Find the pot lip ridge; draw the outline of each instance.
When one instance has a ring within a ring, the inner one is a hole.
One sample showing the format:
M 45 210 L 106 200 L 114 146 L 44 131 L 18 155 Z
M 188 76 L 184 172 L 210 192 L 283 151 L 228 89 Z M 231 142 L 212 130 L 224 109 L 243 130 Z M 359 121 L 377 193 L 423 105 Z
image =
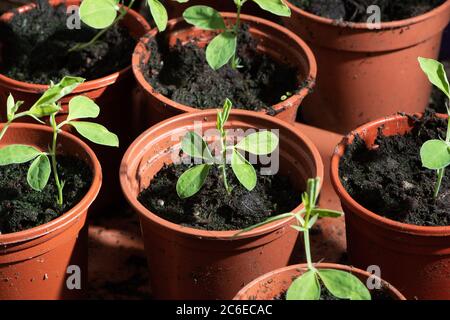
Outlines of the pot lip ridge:
M 294 270 L 308 269 L 306 262 L 301 264 L 292 265 L 281 268 L 275 270 L 260 276 L 249 283 L 240 290 L 232 300 L 239 300 L 246 297 L 246 292 L 252 287 L 257 286 L 261 282 L 265 281 L 270 278 L 277 275 Z M 350 272 L 355 273 L 366 276 L 368 278 L 373 278 L 373 274 L 368 273 L 368 272 L 358 268 L 352 266 L 335 263 L 319 262 L 321 263 L 314 263 L 314 266 L 319 269 L 332 269 Z M 403 294 L 396 288 L 391 284 L 385 280 L 377 277 L 387 289 L 392 297 L 395 296 L 400 300 L 406 300 Z
M 100 78 L 86 81 L 77 87 L 71 94 L 77 94 L 101 88 L 106 87 L 116 82 L 116 80 L 124 76 L 131 71 L 131 60 L 130 64 L 126 67 L 113 73 Z M 33 93 L 43 93 L 51 86 L 43 84 L 38 84 L 21 81 L 8 77 L 2 73 L 0 73 L 0 84 L 3 86 L 13 90 L 18 90 L 22 92 Z M 3 13 L 0 17 L 0 21 L 8 21 L 14 14 L 26 12 L 36 8 L 36 3 L 29 3 L 8 12 Z M 133 9 L 129 9 L 127 15 L 132 16 L 135 21 L 145 28 L 147 32 L 151 29 L 149 25 L 144 18 Z M 60 0 L 55 3 L 53 0 L 53 5 L 62 4 L 69 5 L 72 3 L 77 3 L 81 0 Z
M 64 131 L 60 131 L 60 138 L 71 140 L 77 144 L 80 145 L 86 154 L 90 163 L 86 163 L 91 166 L 92 174 L 92 182 L 90 188 L 79 202 L 72 208 L 55 219 L 36 227 L 12 233 L 0 234 L 0 244 L 1 246 L 14 244 L 29 241 L 46 235 L 52 233 L 79 218 L 79 214 L 89 208 L 96 198 L 100 190 L 102 182 L 102 175 L 101 166 L 93 150 L 83 141 L 74 135 Z M 51 128 L 43 125 L 26 123 L 10 123 L 10 129 L 30 129 L 43 131 L 51 135 L 53 132 Z M 3 127 L 3 122 L 0 127 Z
M 141 162 L 140 156 L 147 148 L 141 144 L 150 137 L 155 137 L 155 132 L 165 127 L 174 127 L 176 123 L 191 118 L 203 118 L 216 116 L 218 109 L 207 109 L 207 110 L 191 113 L 183 113 L 174 117 L 165 120 L 148 129 L 144 132 L 130 145 L 123 158 L 120 169 L 120 179 L 121 187 L 127 201 L 140 216 L 150 220 L 169 231 L 178 233 L 184 236 L 201 239 L 220 240 L 240 240 L 254 237 L 278 230 L 289 222 L 294 220 L 294 217 L 288 218 L 276 221 L 243 234 L 235 235 L 241 230 L 221 231 L 211 231 L 182 226 L 160 217 L 153 213 L 138 201 L 137 197 L 133 195 L 129 187 L 128 179 L 129 163 L 136 161 Z M 322 160 L 319 151 L 308 137 L 288 123 L 277 118 L 252 111 L 236 109 L 231 111 L 230 117 L 234 116 L 255 117 L 266 121 L 270 121 L 279 127 L 283 126 L 290 131 L 307 146 L 310 153 L 315 164 L 316 173 L 321 179 L 321 183 L 323 183 L 324 171 Z M 297 211 L 303 209 L 303 204 L 301 203 L 292 211 Z M 147 146 L 151 143 L 147 142 Z
M 286 28 L 265 19 L 260 18 L 245 14 L 241 14 L 241 21 L 247 21 L 264 25 L 284 33 L 301 47 L 304 53 L 305 59 L 308 62 L 309 74 L 305 75 L 305 79 L 306 85 L 299 90 L 298 92 L 287 99 L 271 106 L 276 114 L 293 105 L 298 99 L 302 99 L 307 96 L 310 91 L 314 87 L 317 75 L 317 63 L 314 54 L 308 45 L 297 35 Z M 150 39 L 156 36 L 158 32 L 157 28 L 154 28 L 141 38 L 138 42 L 132 57 L 132 64 L 135 77 L 140 84 L 147 92 L 151 94 L 157 99 L 166 105 L 169 105 L 184 112 L 197 112 L 203 110 L 179 103 L 157 92 L 145 78 L 140 66 L 142 55 L 148 52 L 146 45 Z M 180 23 L 186 23 L 182 17 L 169 20 L 168 27 L 174 26 Z M 221 12 L 221 16 L 227 19 L 235 18 L 236 14 L 229 12 Z M 256 111 L 266 114 L 266 109 Z M 189 25 L 189 28 L 195 29 L 196 27 Z M 211 108 L 216 108 L 216 105 Z
M 444 11 L 450 9 L 450 0 L 446 0 L 445 2 L 431 10 L 421 15 L 405 19 L 386 22 L 381 22 L 381 28 L 373 30 L 368 28 L 367 23 L 361 22 L 351 22 L 334 20 L 329 18 L 322 17 L 309 12 L 298 7 L 293 4 L 288 0 L 284 0 L 290 8 L 290 9 L 300 15 L 315 22 L 332 26 L 338 27 L 338 28 L 377 32 L 390 30 L 405 27 L 422 22 L 442 13 Z
M 377 214 L 367 209 L 352 198 L 343 185 L 340 179 L 339 168 L 340 161 L 347 147 L 350 143 L 349 141 L 357 135 L 363 133 L 369 128 L 381 128 L 385 123 L 405 120 L 409 116 L 398 114 L 378 119 L 361 126 L 350 133 L 337 145 L 332 156 L 330 169 L 331 181 L 334 188 L 342 203 L 351 209 L 352 213 L 359 215 L 362 218 L 383 228 L 402 233 L 425 236 L 430 236 L 443 237 L 450 236 L 450 226 L 421 226 L 404 223 L 387 218 Z M 424 113 L 416 113 L 411 116 L 421 117 Z M 441 117 L 446 117 L 446 115 L 437 115 Z

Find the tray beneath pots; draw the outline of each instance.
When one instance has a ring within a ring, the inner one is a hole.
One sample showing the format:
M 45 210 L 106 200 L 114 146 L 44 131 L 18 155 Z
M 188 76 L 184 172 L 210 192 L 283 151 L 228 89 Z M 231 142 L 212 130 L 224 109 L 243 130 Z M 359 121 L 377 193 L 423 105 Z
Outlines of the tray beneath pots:
M 89 247 L 89 289 L 88 293 L 90 299 L 151 299 L 151 289 L 148 283 L 148 272 L 141 239 L 139 222 L 135 214 L 130 210 L 123 216 L 111 214 L 106 215 L 92 222 L 89 229 L 90 242 Z M 345 263 L 346 257 L 345 227 L 343 218 L 337 219 L 324 218 L 320 220 L 312 233 L 315 256 L 315 260 L 323 260 L 329 262 Z M 343 137 L 337 134 L 302 124 L 296 124 L 296 127 L 309 137 L 315 144 L 321 153 L 325 169 L 325 177 L 320 200 L 320 206 L 336 210 L 341 210 L 339 200 L 334 192 L 329 176 L 330 158 L 335 147 Z

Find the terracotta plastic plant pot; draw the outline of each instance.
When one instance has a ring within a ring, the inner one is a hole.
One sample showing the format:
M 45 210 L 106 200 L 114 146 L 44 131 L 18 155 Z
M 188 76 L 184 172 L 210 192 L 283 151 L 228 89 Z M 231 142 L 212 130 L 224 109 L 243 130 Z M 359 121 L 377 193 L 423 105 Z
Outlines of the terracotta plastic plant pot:
M 350 262 L 357 267 L 364 269 L 371 265 L 378 265 L 381 269 L 381 277 L 393 284 L 409 299 L 450 299 L 450 226 L 440 227 L 419 226 L 402 223 L 381 216 L 368 210 L 354 200 L 348 193 L 340 181 L 339 170 L 339 163 L 348 145 L 352 143 L 357 133 L 369 146 L 373 145 L 380 129 L 385 136 L 404 134 L 412 129 L 413 125 L 408 117 L 399 115 L 385 118 L 371 122 L 357 129 L 347 136 L 337 147 L 334 153 L 331 164 L 331 177 L 333 185 L 340 199 L 345 214 L 347 238 L 347 248 Z
M 62 99 L 63 110 L 57 118 L 58 123 L 66 119 L 68 110 L 68 103 L 74 95 L 84 95 L 94 99 L 101 108 L 101 113 L 97 121 L 119 136 L 122 148 L 111 148 L 100 146 L 93 146 L 96 153 L 104 167 L 105 175 L 105 187 L 102 193 L 106 197 L 101 197 L 96 205 L 100 208 L 104 207 L 114 199 L 120 199 L 121 194 L 117 177 L 117 173 L 123 153 L 134 138 L 130 130 L 132 117 L 130 109 L 132 102 L 132 92 L 136 85 L 131 69 L 131 60 L 130 65 L 124 69 L 99 79 L 89 80 L 82 84 L 70 95 Z M 29 107 L 48 89 L 48 85 L 33 84 L 14 80 L 0 73 L 0 105 L 5 106 L 7 97 L 11 92 L 17 102 L 21 100 L 25 102 L 24 109 Z M 143 17 L 131 9 L 121 23 L 126 27 L 134 38 L 138 39 L 151 29 Z M 30 4 L 21 7 L 14 11 L 6 13 L 0 17 L 1 22 L 11 20 L 14 14 L 26 12 L 36 8 L 36 4 Z M 63 3 L 69 5 L 78 5 L 81 0 L 50 0 L 51 5 L 56 5 Z M 0 112 L 0 119 L 5 123 L 6 108 L 2 108 Z M 22 121 L 29 121 L 26 117 Z
M 273 106 L 277 118 L 294 123 L 299 105 L 314 85 L 317 68 L 314 56 L 308 46 L 297 36 L 290 31 L 272 22 L 243 14 L 240 20 L 250 26 L 249 32 L 259 41 L 258 49 L 263 53 L 269 54 L 278 61 L 285 61 L 299 68 L 299 82 L 306 85 L 289 98 Z M 147 43 L 156 36 L 158 30 L 154 29 L 140 40 L 134 52 L 132 61 L 134 73 L 139 85 L 139 94 L 135 97 L 139 102 L 134 103 L 141 108 L 135 111 L 136 122 L 140 120 L 146 130 L 150 124 L 154 124 L 175 115 L 186 112 L 196 112 L 198 109 L 178 103 L 158 93 L 146 80 L 141 69 L 142 64 L 146 64 L 151 54 L 147 48 Z M 200 30 L 185 22 L 183 18 L 169 20 L 168 26 L 164 34 L 169 45 L 175 45 L 177 40 L 186 43 L 194 39 L 201 45 L 205 46 L 211 40 L 215 33 L 211 31 Z M 225 20 L 234 22 L 236 15 L 231 13 L 221 13 Z M 222 106 L 210 106 L 216 108 Z
M 150 281 L 154 297 L 160 299 L 231 299 L 239 289 L 258 276 L 274 269 L 285 266 L 290 262 L 298 233 L 290 227 L 294 219 L 282 220 L 235 237 L 236 231 L 207 231 L 181 226 L 163 219 L 146 209 L 137 199 L 138 194 L 150 184 L 154 176 L 164 164 L 173 163 L 172 157 L 179 154 L 180 141 L 187 131 L 193 130 L 195 121 L 202 121 L 202 130 L 215 129 L 217 110 L 199 112 L 183 114 L 165 121 L 147 130 L 132 144 L 123 159 L 120 174 L 122 188 L 129 203 L 139 214 L 145 249 L 150 269 Z M 292 183 L 298 191 L 304 190 L 307 178 L 318 176 L 323 178 L 323 165 L 318 151 L 309 139 L 293 127 L 276 118 L 250 111 L 233 110 L 227 123 L 227 129 L 279 129 L 280 145 L 280 172 L 292 179 Z
M 240 290 L 234 298 L 234 300 L 272 300 L 288 290 L 293 280 L 302 275 L 307 269 L 307 264 L 301 264 L 286 267 L 268 273 L 259 277 Z M 332 269 L 344 271 L 352 273 L 365 283 L 371 276 L 373 280 L 373 275 L 365 271 L 349 266 L 330 263 L 319 263 L 314 266 L 319 269 Z M 395 300 L 406 300 L 406 298 L 394 287 L 387 282 L 380 279 L 382 288 L 388 292 L 389 296 Z
M 88 240 L 86 219 L 89 208 L 99 192 L 101 185 L 102 178 L 100 165 L 93 151 L 80 139 L 66 132 L 62 132 L 59 137 L 60 153 L 75 156 L 85 161 L 93 171 L 93 182 L 88 192 L 76 206 L 56 219 L 37 227 L 16 233 L 0 234 L 0 300 L 25 299 L 52 299 L 74 299 L 85 298 L 87 283 L 87 262 Z M 0 147 L 12 144 L 27 144 L 46 151 L 52 138 L 52 130 L 46 126 L 31 124 L 20 123 L 12 124 L 6 134 L 0 142 Z M 67 279 L 74 273 L 68 266 L 78 266 L 81 273 L 81 290 L 69 290 L 66 284 Z
M 381 30 L 371 30 L 366 23 L 341 23 L 309 13 L 289 3 L 288 4 L 292 11 L 292 18 L 282 19 L 286 27 L 295 32 L 311 46 L 320 68 L 314 93 L 307 97 L 302 105 L 302 118 L 306 123 L 340 133 L 345 133 L 369 121 L 401 111 L 409 113 L 423 112 L 429 101 L 431 85 L 419 67 L 417 60 L 419 56 L 437 59 L 439 52 L 443 31 L 450 19 L 450 1 L 447 1 L 439 7 L 425 14 L 405 20 L 381 23 Z

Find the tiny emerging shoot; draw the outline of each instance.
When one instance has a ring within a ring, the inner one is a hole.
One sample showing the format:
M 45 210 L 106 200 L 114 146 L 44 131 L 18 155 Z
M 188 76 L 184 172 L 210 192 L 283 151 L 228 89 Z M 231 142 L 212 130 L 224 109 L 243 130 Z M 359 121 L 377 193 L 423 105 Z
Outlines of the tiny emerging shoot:
M 446 136 L 443 140 L 436 139 L 430 140 L 424 143 L 420 151 L 421 160 L 424 167 L 432 170 L 436 170 L 437 174 L 437 179 L 434 190 L 434 199 L 438 197 L 439 193 L 446 169 L 450 164 L 450 111 L 448 101 L 447 102 L 447 111 L 449 116 Z M 424 72 L 428 77 L 429 81 L 438 88 L 450 99 L 450 87 L 444 67 L 441 63 L 435 60 L 419 57 L 418 59 L 421 67 Z
M 235 145 L 227 145 L 227 133 L 225 128 L 232 106 L 231 100 L 226 99 L 222 110 L 218 112 L 216 127 L 220 135 L 220 145 L 221 149 L 217 155 L 213 156 L 205 140 L 196 133 L 192 131 L 187 133 L 184 137 L 181 144 L 182 151 L 193 158 L 202 159 L 205 163 L 194 166 L 186 171 L 179 177 L 176 187 L 177 193 L 180 198 L 187 198 L 196 194 L 202 187 L 207 177 L 212 166 L 217 165 L 221 171 L 221 175 L 226 192 L 231 195 L 232 189 L 227 178 L 227 151 L 231 151 L 231 168 L 239 182 L 250 192 L 255 188 L 257 181 L 257 176 L 254 167 L 245 158 L 240 151 L 248 152 L 257 155 L 266 155 L 272 153 L 277 147 L 279 142 L 278 138 L 274 133 L 267 131 L 262 131 L 250 134 Z
M 342 216 L 342 212 L 326 209 L 319 209 L 316 204 L 318 199 L 320 188 L 320 177 L 313 179 L 308 179 L 306 192 L 302 194 L 303 209 L 295 213 L 286 213 L 270 218 L 265 221 L 245 229 L 236 234 L 236 236 L 267 224 L 283 219 L 291 217 L 295 217 L 297 224 L 291 227 L 304 234 L 304 244 L 307 263 L 307 271 L 293 281 L 287 292 L 286 297 L 287 300 L 320 300 L 321 294 L 321 284 L 335 297 L 339 299 L 360 300 L 371 300 L 371 296 L 369 291 L 363 283 L 356 277 L 350 273 L 344 271 L 332 269 L 317 269 L 314 265 L 312 261 L 310 241 L 310 230 L 319 218 L 327 217 L 336 218 Z
M 89 140 L 98 144 L 115 147 L 119 147 L 119 142 L 118 137 L 99 124 L 89 122 L 75 121 L 76 120 L 86 118 L 97 118 L 100 112 L 100 108 L 90 98 L 83 96 L 77 96 L 71 99 L 69 103 L 69 113 L 66 120 L 58 124 L 56 122 L 56 115 L 60 112 L 61 107 L 58 101 L 69 94 L 79 85 L 84 82 L 84 78 L 66 76 L 57 84 L 52 83 L 50 87 L 28 111 L 17 113 L 18 109 L 24 103 L 21 101 L 15 102 L 13 96 L 10 94 L 7 100 L 7 121 L 4 125 L 0 133 L 0 140 L 3 138 L 9 127 L 12 122 L 20 118 L 28 116 L 33 118 L 41 124 L 46 124 L 41 119 L 45 117 L 49 117 L 49 123 L 53 132 L 52 142 L 49 148 L 48 152 L 43 152 L 32 146 L 15 144 L 4 147 L 0 149 L 0 166 L 25 163 L 32 161 L 27 174 L 27 181 L 30 187 L 37 191 L 42 191 L 46 186 L 52 171 L 58 192 L 57 199 L 57 205 L 62 206 L 64 202 L 63 195 L 64 181 L 60 180 L 57 170 L 57 140 L 63 126 L 67 125 L 71 126 L 81 135 Z
M 290 8 L 281 0 L 234 0 L 236 7 L 236 23 L 228 27 L 218 11 L 211 7 L 202 5 L 193 6 L 185 10 L 183 14 L 184 19 L 189 23 L 199 28 L 206 30 L 217 30 L 221 32 L 211 40 L 206 49 L 206 59 L 211 68 L 217 70 L 229 62 L 233 69 L 241 68 L 239 59 L 237 56 L 237 40 L 241 26 L 241 10 L 243 5 L 248 1 L 252 1 L 259 5 L 263 10 L 267 11 L 279 16 L 291 16 Z
M 69 52 L 82 50 L 92 45 L 99 39 L 112 27 L 124 18 L 128 11 L 134 4 L 135 0 L 130 0 L 127 6 L 125 6 L 125 0 L 83 0 L 79 9 L 79 15 L 82 22 L 95 29 L 102 29 L 89 42 L 77 44 L 69 50 Z M 151 15 L 159 31 L 163 32 L 166 28 L 168 20 L 168 16 L 167 11 L 162 3 L 158 0 L 146 0 L 149 7 Z M 189 0 L 171 0 L 181 3 L 187 2 Z

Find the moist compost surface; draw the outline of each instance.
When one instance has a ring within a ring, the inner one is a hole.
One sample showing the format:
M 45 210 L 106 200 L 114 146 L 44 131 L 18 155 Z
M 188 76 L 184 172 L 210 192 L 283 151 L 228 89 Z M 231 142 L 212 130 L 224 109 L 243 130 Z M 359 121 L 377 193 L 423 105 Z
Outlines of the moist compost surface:
M 372 5 L 378 5 L 381 10 L 381 20 L 385 22 L 401 20 L 421 15 L 437 7 L 445 2 L 445 0 L 288 0 L 293 4 L 300 8 L 316 15 L 331 19 L 352 22 L 367 22 L 369 17 L 374 13 L 367 14 L 367 8 Z
M 46 1 L 42 1 L 38 8 L 22 14 L 15 14 L 10 22 L 0 24 L 0 40 L 3 46 L 2 61 L 0 68 L 0 72 L 13 79 L 26 82 L 40 84 L 48 84 L 52 81 L 57 82 L 67 75 L 80 76 L 90 80 L 98 79 L 123 69 L 131 64 L 131 57 L 136 41 L 131 37 L 126 29 L 117 25 L 111 28 L 96 42 L 82 51 L 67 52 L 77 43 L 90 41 L 99 31 L 82 24 L 80 29 L 70 30 L 66 24 L 69 16 L 66 12 L 66 6 L 51 7 Z
M 73 157 L 63 156 L 58 156 L 58 170 L 60 178 L 65 184 L 63 191 L 64 203 L 61 207 L 56 204 L 57 189 L 53 177 L 53 172 L 50 177 L 49 182 L 42 192 L 33 190 L 27 183 L 27 173 L 30 163 L 0 166 L 0 233 L 8 233 L 21 231 L 44 224 L 58 217 L 72 208 L 83 198 L 91 186 L 92 180 L 92 172 L 88 166 L 84 162 Z
M 380 215 L 397 221 L 420 226 L 450 226 L 450 173 L 447 169 L 437 200 L 433 198 L 434 189 L 437 178 L 436 172 L 422 167 L 420 156 L 420 148 L 427 140 L 445 138 L 447 125 L 446 120 L 438 119 L 432 114 L 428 112 L 422 119 L 410 118 L 414 123 L 414 129 L 407 134 L 385 137 L 380 134 L 374 143 L 379 147 L 369 150 L 363 140 L 357 136 L 354 142 L 349 146 L 340 162 L 340 178 L 347 191 L 356 201 L 369 210 Z
M 274 61 L 269 55 L 261 54 L 256 50 L 258 41 L 254 39 L 248 31 L 248 26 L 244 25 L 238 39 L 238 52 L 241 68 L 234 69 L 228 64 L 215 71 L 206 63 L 205 48 L 200 48 L 193 41 L 183 45 L 178 41 L 175 46 L 169 48 L 162 37 L 149 42 L 149 49 L 152 53 L 147 64 L 141 65 L 145 78 L 157 92 L 179 103 L 200 109 L 204 109 L 222 106 L 226 98 L 231 99 L 234 108 L 253 110 L 267 109 L 271 113 L 271 106 L 280 102 L 283 96 L 295 93 L 305 84 L 298 84 L 298 68 Z
M 149 187 L 141 192 L 138 199 L 145 207 L 162 218 L 181 225 L 199 229 L 220 231 L 241 229 L 263 221 L 271 216 L 292 211 L 299 205 L 300 193 L 295 191 L 288 178 L 279 174 L 271 176 L 261 175 L 257 169 L 257 186 L 249 193 L 237 180 L 229 167 L 227 171 L 228 182 L 233 188 L 231 195 L 227 195 L 220 172 L 215 165 L 211 169 L 203 187 L 198 193 L 188 199 L 179 199 L 176 190 L 177 178 L 191 166 L 186 164 L 173 164 L 165 166 L 157 173 Z
M 371 296 L 372 300 L 382 300 L 386 301 L 390 300 L 394 300 L 389 294 L 386 289 L 382 289 L 378 290 L 371 290 Z M 322 283 L 321 286 L 321 293 L 320 300 L 344 300 L 342 299 L 337 298 L 330 293 Z M 274 300 L 286 300 L 286 297 L 287 291 L 284 291 L 274 298 Z

